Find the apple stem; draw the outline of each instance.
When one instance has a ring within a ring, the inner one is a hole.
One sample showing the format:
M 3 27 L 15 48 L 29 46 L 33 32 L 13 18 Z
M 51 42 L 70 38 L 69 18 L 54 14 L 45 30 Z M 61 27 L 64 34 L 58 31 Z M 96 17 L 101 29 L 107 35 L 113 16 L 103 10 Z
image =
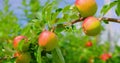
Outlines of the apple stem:
M 61 51 L 59 47 L 56 47 L 55 50 L 60 60 L 60 62 L 65 63 L 65 61 Z
M 55 28 L 55 26 L 53 26 L 51 30 L 51 32 L 54 32 Z

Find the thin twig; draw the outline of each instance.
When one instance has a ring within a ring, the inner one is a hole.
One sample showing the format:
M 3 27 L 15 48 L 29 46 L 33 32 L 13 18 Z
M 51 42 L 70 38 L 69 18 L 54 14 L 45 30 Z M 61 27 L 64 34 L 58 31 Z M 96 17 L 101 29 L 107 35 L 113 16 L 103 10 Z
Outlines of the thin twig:
M 102 20 L 105 20 L 111 22 L 115 22 L 120 23 L 120 19 L 112 18 L 102 17 Z

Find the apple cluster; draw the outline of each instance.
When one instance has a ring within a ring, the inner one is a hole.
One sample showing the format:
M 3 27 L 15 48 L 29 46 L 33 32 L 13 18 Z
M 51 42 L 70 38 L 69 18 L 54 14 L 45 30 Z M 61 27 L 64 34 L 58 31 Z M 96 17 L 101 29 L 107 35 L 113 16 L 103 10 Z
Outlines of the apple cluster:
M 31 56 L 30 53 L 27 52 L 29 48 L 28 38 L 22 35 L 15 37 L 13 41 L 13 46 L 16 51 L 14 54 L 14 57 L 18 58 L 16 59 L 16 63 L 30 63 Z
M 17 52 L 14 53 L 14 57 L 17 57 L 16 62 L 17 63 L 30 63 L 31 59 L 31 56 L 29 52 L 28 51 L 29 47 L 28 43 L 29 45 L 28 40 L 28 38 L 24 36 L 20 35 L 20 36 L 15 37 L 13 41 L 13 46 L 14 48 Z M 56 34 L 54 32 L 48 31 L 46 31 L 46 30 L 42 32 L 39 36 L 38 40 L 38 44 L 42 49 L 46 51 L 50 51 L 57 47 L 58 45 L 58 40 Z
M 82 24 L 82 28 L 85 34 L 89 36 L 94 36 L 98 35 L 101 31 L 101 24 L 99 20 L 95 17 L 93 15 L 96 13 L 97 9 L 97 5 L 95 0 L 76 0 L 75 2 L 75 6 L 76 6 L 80 13 L 81 17 L 82 17 L 86 18 L 84 19 Z M 18 36 L 14 38 L 13 46 L 17 51 L 14 55 L 16 58 L 17 56 L 16 63 L 30 63 L 31 56 L 30 53 L 26 52 L 27 53 L 20 53 L 24 51 L 24 52 L 29 49 L 29 47 L 28 38 L 24 36 Z M 55 33 L 50 31 L 44 30 L 46 31 L 42 31 L 39 36 L 38 39 L 38 44 L 42 49 L 46 51 L 50 51 L 54 49 L 58 46 L 58 39 Z M 92 45 L 92 41 L 91 43 L 90 41 L 86 43 L 87 48 L 88 47 L 91 47 Z
M 101 30 L 101 24 L 99 20 L 95 17 L 93 15 L 96 13 L 97 9 L 97 5 L 95 0 L 76 0 L 75 2 L 75 6 L 76 6 L 80 13 L 81 17 L 84 17 L 85 18 L 82 24 L 82 27 L 85 34 L 89 36 L 95 36 L 99 34 Z

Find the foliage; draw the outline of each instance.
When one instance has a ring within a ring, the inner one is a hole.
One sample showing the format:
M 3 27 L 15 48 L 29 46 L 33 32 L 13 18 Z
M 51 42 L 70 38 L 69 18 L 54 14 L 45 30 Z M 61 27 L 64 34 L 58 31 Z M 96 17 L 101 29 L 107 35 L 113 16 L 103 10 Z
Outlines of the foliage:
M 22 0 L 22 6 L 18 8 L 21 9 L 24 11 L 24 17 L 26 17 L 27 25 L 24 27 L 23 27 L 19 24 L 19 20 L 14 13 L 14 11 L 13 10 L 9 10 L 10 8 L 9 0 L 4 0 L 4 9 L 0 10 L 0 51 L 0 62 L 5 63 L 14 63 L 16 60 L 16 58 L 11 58 L 16 51 L 16 50 L 13 49 L 13 38 L 19 35 L 23 35 L 27 37 L 28 37 L 30 45 L 29 48 L 28 52 L 31 54 L 32 58 L 31 63 L 57 63 L 61 61 L 64 62 L 64 58 L 66 63 L 118 63 L 120 62 L 119 60 L 120 56 L 119 55 L 120 47 L 118 46 L 116 46 L 115 51 L 112 53 L 111 51 L 112 56 L 113 57 L 106 61 L 102 61 L 99 56 L 104 53 L 109 53 L 110 46 L 111 45 L 107 42 L 103 44 L 100 44 L 98 40 L 99 39 L 97 36 L 93 37 L 87 36 L 83 33 L 81 26 L 81 23 L 71 25 L 71 24 L 68 23 L 79 18 L 79 13 L 75 6 L 69 5 L 64 6 L 66 7 L 61 8 L 60 9 L 58 4 L 62 1 L 52 0 L 48 0 L 43 4 L 41 1 L 43 0 L 30 0 L 28 4 L 27 1 L 28 0 Z M 51 51 L 43 51 L 41 47 L 38 46 L 38 38 L 40 33 L 44 30 L 49 30 L 54 29 L 52 28 L 56 26 L 55 30 L 54 31 L 59 39 L 59 49 Z M 110 3 L 111 4 L 104 5 L 101 11 L 101 15 L 104 16 L 113 6 L 117 6 L 115 8 L 116 15 L 120 16 L 120 0 L 116 0 Z M 85 43 L 90 40 L 93 44 L 93 46 L 89 47 L 85 47 Z M 59 56 L 63 55 L 63 57 L 62 58 Z M 63 25 L 66 24 L 67 24 L 67 26 Z M 81 27 L 78 27 L 79 26 Z

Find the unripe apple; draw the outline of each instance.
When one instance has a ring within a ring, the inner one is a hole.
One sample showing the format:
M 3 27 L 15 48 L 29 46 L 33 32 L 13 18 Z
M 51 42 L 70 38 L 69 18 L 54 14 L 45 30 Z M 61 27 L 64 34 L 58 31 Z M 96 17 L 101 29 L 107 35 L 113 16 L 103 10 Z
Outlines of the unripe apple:
M 91 47 L 93 45 L 91 41 L 87 41 L 89 42 L 86 42 L 85 46 L 87 47 Z
M 52 32 L 48 31 L 43 31 L 39 36 L 38 43 L 44 50 L 49 51 L 53 50 L 54 48 L 58 46 L 58 40 L 56 34 Z
M 17 63 L 30 63 L 31 59 L 31 57 L 30 53 L 26 52 L 28 53 L 22 53 L 17 57 L 16 62 Z
M 84 17 L 92 16 L 96 13 L 97 9 L 97 5 L 95 0 L 76 0 L 75 3 L 76 6 L 80 12 L 81 16 Z
M 19 50 L 19 45 L 22 40 L 24 40 L 23 46 L 21 47 L 23 50 L 27 50 L 28 49 L 28 45 L 27 41 L 28 43 L 28 38 L 24 36 L 20 35 L 22 36 L 18 36 L 14 38 L 13 45 L 14 49 Z
M 83 21 L 82 26 L 84 33 L 89 36 L 95 36 L 101 32 L 101 25 L 100 21 L 96 18 L 92 16 L 88 17 Z
M 101 55 L 100 58 L 101 60 L 105 61 L 112 57 L 109 53 L 105 53 Z

